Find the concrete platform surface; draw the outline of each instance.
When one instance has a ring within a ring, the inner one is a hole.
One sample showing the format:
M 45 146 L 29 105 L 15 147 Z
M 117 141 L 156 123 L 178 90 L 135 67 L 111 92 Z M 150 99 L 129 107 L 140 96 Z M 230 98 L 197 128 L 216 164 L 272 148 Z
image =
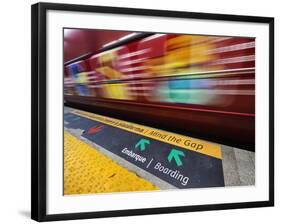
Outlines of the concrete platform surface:
M 212 187 L 238 186 L 251 185 L 255 185 L 255 153 L 223 145 L 219 145 L 214 143 L 177 134 L 133 123 L 65 107 L 64 112 L 65 140 L 69 144 L 65 144 L 65 194 L 88 193 L 97 193 L 125 191 L 136 191 L 164 189 L 176 189 Z M 118 178 L 118 183 L 103 180 L 106 173 L 115 173 L 116 168 L 120 171 L 124 177 L 128 175 L 134 179 L 128 182 L 124 179 Z M 81 162 L 80 166 L 75 166 L 69 165 L 70 161 L 77 164 L 76 160 Z M 89 150 L 100 156 L 94 158 Z M 86 149 L 87 153 L 79 152 Z M 101 168 L 97 173 L 97 167 Z M 85 179 L 81 183 L 80 178 Z M 88 161 L 87 164 L 81 161 Z M 75 172 L 81 175 L 74 175 Z M 72 139 L 71 144 L 68 139 Z M 88 176 L 92 176 L 89 180 Z

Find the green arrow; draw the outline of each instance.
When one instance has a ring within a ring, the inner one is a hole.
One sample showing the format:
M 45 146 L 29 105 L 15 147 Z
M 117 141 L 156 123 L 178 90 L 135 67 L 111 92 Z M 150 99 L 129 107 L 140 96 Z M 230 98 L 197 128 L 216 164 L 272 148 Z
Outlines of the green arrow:
M 135 148 L 138 148 L 140 145 L 140 150 L 143 151 L 145 150 L 145 146 L 146 144 L 150 144 L 150 141 L 146 139 L 143 139 L 139 140 L 139 141 L 135 146 Z
M 185 154 L 181 151 L 174 149 L 172 149 L 169 154 L 168 159 L 169 162 L 173 161 L 171 160 L 174 159 L 177 165 L 177 166 L 181 166 L 182 164 L 182 160 L 181 162 L 180 156 L 185 156 Z

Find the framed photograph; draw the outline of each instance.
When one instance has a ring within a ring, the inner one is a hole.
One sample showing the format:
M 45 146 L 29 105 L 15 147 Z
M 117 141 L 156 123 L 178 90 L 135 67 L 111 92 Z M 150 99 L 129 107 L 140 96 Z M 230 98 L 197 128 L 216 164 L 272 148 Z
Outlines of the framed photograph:
M 33 220 L 44 221 L 152 214 L 274 206 L 274 18 L 264 17 L 126 8 L 46 3 L 32 4 L 32 202 L 31 215 Z

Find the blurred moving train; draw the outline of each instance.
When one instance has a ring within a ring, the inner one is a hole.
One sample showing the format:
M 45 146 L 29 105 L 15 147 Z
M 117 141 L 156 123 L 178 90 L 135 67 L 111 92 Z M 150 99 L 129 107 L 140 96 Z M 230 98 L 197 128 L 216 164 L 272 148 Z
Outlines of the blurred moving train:
M 112 48 L 103 49 L 80 60 L 75 60 L 64 65 L 64 99 L 66 104 L 124 119 L 184 134 L 190 136 L 198 137 L 224 144 L 254 151 L 255 135 L 255 38 L 193 35 L 169 34 L 145 34 L 137 33 L 136 37 L 122 44 L 115 44 Z

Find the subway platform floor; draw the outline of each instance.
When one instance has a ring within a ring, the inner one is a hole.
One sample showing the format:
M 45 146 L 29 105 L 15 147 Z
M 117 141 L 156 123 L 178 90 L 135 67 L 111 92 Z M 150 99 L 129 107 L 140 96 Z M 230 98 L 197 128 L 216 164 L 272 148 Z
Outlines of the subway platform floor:
M 190 137 L 142 125 L 75 109 L 65 106 L 64 113 L 64 195 L 120 192 L 143 191 L 196 188 L 255 185 L 255 153 Z

